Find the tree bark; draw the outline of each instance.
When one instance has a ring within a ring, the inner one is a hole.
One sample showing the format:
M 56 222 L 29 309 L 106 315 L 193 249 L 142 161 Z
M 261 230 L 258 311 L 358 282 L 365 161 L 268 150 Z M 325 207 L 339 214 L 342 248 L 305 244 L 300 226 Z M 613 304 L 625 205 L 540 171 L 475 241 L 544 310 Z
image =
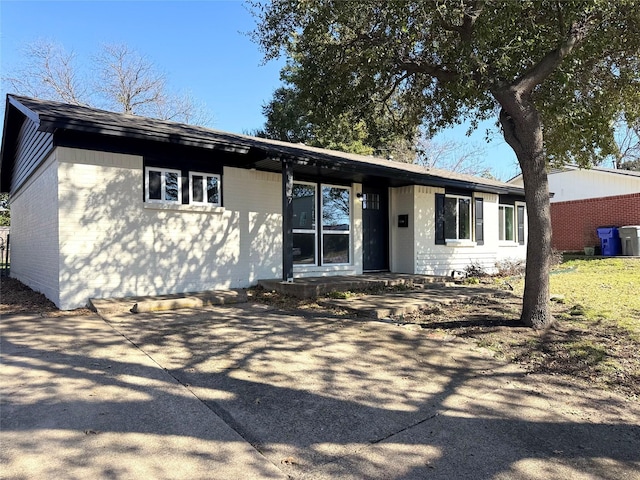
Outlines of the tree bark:
M 551 241 L 551 226 L 549 192 L 547 174 L 546 156 L 544 150 L 542 124 L 539 114 L 529 96 L 514 88 L 493 92 L 502 107 L 500 118 L 505 140 L 514 150 L 518 159 L 523 176 L 527 210 L 528 227 L 527 255 L 524 293 L 521 320 L 525 325 L 538 329 L 549 327 L 553 322 L 549 304 L 549 275 L 552 252 Z

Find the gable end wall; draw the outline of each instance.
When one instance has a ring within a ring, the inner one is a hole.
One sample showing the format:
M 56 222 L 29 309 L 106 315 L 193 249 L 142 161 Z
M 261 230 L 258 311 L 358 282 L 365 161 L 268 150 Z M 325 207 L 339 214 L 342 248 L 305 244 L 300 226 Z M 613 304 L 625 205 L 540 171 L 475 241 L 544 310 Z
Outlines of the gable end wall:
M 11 229 L 11 276 L 17 279 L 34 290 L 42 293 L 60 308 L 59 295 L 58 192 L 58 163 L 55 151 L 29 179 L 11 199 L 12 224 Z
M 30 177 L 53 150 L 53 134 L 38 131 L 36 123 L 26 118 L 19 131 L 16 146 L 13 175 L 12 174 L 10 193 L 15 194 L 24 182 Z

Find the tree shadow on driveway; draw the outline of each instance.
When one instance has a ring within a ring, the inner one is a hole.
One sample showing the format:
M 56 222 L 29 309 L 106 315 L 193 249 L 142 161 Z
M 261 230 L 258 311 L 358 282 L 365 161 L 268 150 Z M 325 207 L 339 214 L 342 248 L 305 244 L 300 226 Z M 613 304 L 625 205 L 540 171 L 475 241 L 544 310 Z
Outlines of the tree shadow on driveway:
M 381 322 L 358 321 L 314 312 L 285 312 L 262 306 L 239 306 L 110 318 L 112 325 L 143 350 L 289 476 L 308 478 L 445 478 L 536 478 L 563 477 L 634 478 L 640 465 L 639 406 L 599 391 L 574 391 L 560 381 L 549 384 L 528 376 L 516 366 L 498 361 L 487 351 L 450 336 L 409 329 Z
M 108 323 L 138 348 L 134 348 L 103 321 L 89 317 L 76 324 L 72 318 L 3 319 L 2 369 L 3 373 L 2 462 L 14 472 L 36 472 L 68 478 L 120 478 L 144 475 L 150 478 L 277 478 L 284 474 L 294 478 L 619 478 L 636 478 L 640 460 L 639 406 L 596 392 L 575 392 L 560 383 L 544 386 L 515 367 L 499 362 L 487 352 L 455 338 L 416 331 L 380 322 L 363 322 L 309 312 L 301 315 L 250 305 L 148 314 L 110 316 Z M 43 462 L 36 466 L 25 464 L 24 458 Z M 265 461 L 241 437 L 270 461 Z

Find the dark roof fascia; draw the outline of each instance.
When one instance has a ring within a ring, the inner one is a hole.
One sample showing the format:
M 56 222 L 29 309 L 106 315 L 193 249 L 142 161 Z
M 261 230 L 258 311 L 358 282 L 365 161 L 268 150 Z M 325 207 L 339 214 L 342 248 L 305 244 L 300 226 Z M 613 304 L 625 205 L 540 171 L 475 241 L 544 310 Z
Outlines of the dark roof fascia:
M 333 157 L 322 158 L 322 154 L 310 155 L 305 150 L 306 157 L 286 155 L 294 164 L 305 165 L 311 164 L 322 167 L 338 170 L 363 173 L 367 175 L 403 180 L 408 185 L 414 184 L 424 186 L 459 188 L 485 193 L 500 194 L 510 194 L 524 197 L 524 191 L 522 187 L 495 186 L 455 179 L 449 179 L 424 173 L 415 173 L 396 168 L 392 165 L 387 166 L 367 164 L 346 160 L 338 160 Z M 273 159 L 280 159 L 278 156 Z
M 391 164 L 387 166 L 355 159 L 341 157 L 341 152 L 333 153 L 302 148 L 294 144 L 280 144 L 256 138 L 215 131 L 206 132 L 206 136 L 182 130 L 183 125 L 178 125 L 175 133 L 142 125 L 133 126 L 115 124 L 106 120 L 99 122 L 83 119 L 77 119 L 66 113 L 50 114 L 44 109 L 38 114 L 21 103 L 19 97 L 8 96 L 8 100 L 24 115 L 37 123 L 39 131 L 55 133 L 62 130 L 147 141 L 215 150 L 222 150 L 277 160 L 288 159 L 299 165 L 311 165 L 336 171 L 341 171 L 388 178 L 392 182 L 397 179 L 407 183 L 428 186 L 462 188 L 475 191 L 499 194 L 506 193 L 524 196 L 523 187 L 484 184 L 463 179 L 449 178 L 438 175 L 431 175 L 427 172 L 416 172 L 395 167 Z M 27 105 L 31 99 L 25 98 Z M 109 115 L 113 112 L 102 112 Z
M 94 125 L 72 119 L 67 119 L 61 120 L 57 118 L 49 118 L 43 114 L 40 119 L 40 131 L 50 132 L 54 133 L 59 130 L 71 130 L 79 132 L 98 134 L 106 136 L 112 136 L 137 139 L 138 140 L 147 140 L 164 143 L 176 144 L 207 149 L 220 149 L 231 152 L 244 154 L 249 152 L 249 147 L 236 144 L 222 140 L 210 141 L 205 141 L 195 137 L 163 135 L 156 132 L 139 129 L 134 129 L 126 127 L 116 127 L 109 125 Z
M 3 128 L 0 151 L 0 192 L 9 192 L 14 167 L 13 162 L 13 157 L 16 149 L 15 138 L 20 127 L 26 118 L 39 125 L 39 118 L 37 114 L 9 95 L 7 95 L 5 103 L 5 110 Z M 16 117 L 15 111 L 20 113 L 23 117 Z
M 30 109 L 24 105 L 16 98 L 8 94 L 7 99 L 7 107 L 11 105 L 21 112 L 24 116 L 32 121 L 37 125 L 40 126 L 40 116 L 35 112 Z

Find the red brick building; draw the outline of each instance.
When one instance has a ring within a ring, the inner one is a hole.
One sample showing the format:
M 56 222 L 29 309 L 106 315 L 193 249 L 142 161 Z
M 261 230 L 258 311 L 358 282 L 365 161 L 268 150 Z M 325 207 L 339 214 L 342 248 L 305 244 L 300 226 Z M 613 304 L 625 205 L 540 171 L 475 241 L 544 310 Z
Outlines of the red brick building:
M 599 246 L 600 242 L 596 228 L 604 226 L 615 226 L 640 225 L 640 172 L 595 167 L 591 169 L 581 169 L 570 166 L 562 169 L 552 170 L 549 174 L 549 186 L 553 196 L 551 200 L 552 242 L 554 248 L 561 251 L 581 251 L 587 246 Z M 519 175 L 510 182 L 522 185 L 522 179 Z

